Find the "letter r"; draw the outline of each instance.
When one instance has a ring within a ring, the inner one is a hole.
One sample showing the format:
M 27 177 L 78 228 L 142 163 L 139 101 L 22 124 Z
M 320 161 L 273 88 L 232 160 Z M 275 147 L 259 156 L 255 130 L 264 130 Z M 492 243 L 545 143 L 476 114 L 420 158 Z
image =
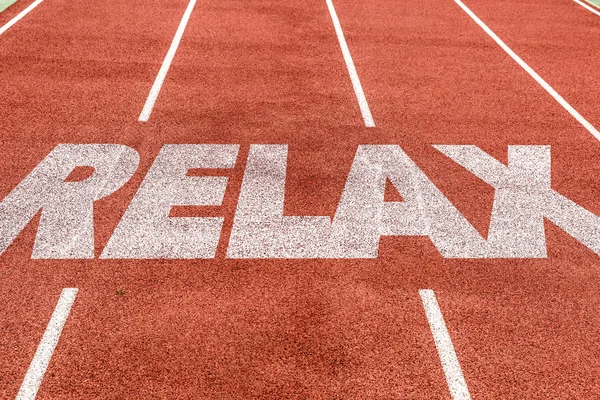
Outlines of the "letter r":
M 41 208 L 42 212 L 33 250 L 32 259 L 53 259 L 94 258 L 93 205 L 95 201 L 107 196 L 117 190 L 131 178 L 139 163 L 139 154 L 133 149 L 124 145 L 112 144 L 59 144 L 51 152 L 0 204 L 0 253 L 1 255 Z M 95 168 L 90 178 L 75 182 L 64 181 L 77 166 L 87 166 Z

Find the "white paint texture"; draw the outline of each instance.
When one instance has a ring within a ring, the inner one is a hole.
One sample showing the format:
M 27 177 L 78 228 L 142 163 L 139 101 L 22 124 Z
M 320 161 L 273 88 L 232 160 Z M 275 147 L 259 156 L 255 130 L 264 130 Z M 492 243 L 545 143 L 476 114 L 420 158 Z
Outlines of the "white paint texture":
M 462 215 L 398 145 L 359 145 L 357 152 L 334 218 L 330 255 L 336 258 L 375 258 L 378 254 L 380 236 L 428 236 L 444 257 L 484 257 L 486 244 L 484 240 Z M 399 202 L 384 202 L 385 185 L 388 178 L 405 201 Z
M 553 97 L 556 102 L 560 105 L 574 118 L 591 134 L 600 141 L 600 132 L 588 121 L 572 106 L 549 84 L 532 68 L 526 63 L 508 46 L 473 12 L 460 0 L 454 0 L 457 5 L 487 34 L 495 41 L 498 46 L 503 50 L 522 68 L 545 90 Z
M 117 190 L 131 178 L 139 163 L 139 157 L 136 151 L 124 145 L 110 144 L 59 144 L 0 204 L 0 255 L 8 247 L 27 224 L 41 209 L 42 212 L 34 245 L 32 259 L 45 259 L 94 258 L 94 236 L 93 203 Z M 74 182 L 64 181 L 77 166 L 87 166 L 95 168 L 93 174 L 85 180 Z
M 386 235 L 394 236 L 417 235 L 429 236 L 444 257 L 483 257 L 485 253 L 485 241 L 469 223 L 405 153 L 397 145 L 363 145 L 359 146 L 339 204 L 333 222 L 326 216 L 295 217 L 283 215 L 285 186 L 287 147 L 282 145 L 252 145 L 229 244 L 228 258 L 377 258 L 380 237 Z M 404 202 L 384 202 L 385 183 L 388 178 L 404 198 Z
M 283 216 L 287 160 L 287 145 L 252 145 L 249 154 L 227 253 L 228 258 L 321 258 L 326 256 L 326 246 L 331 230 L 331 218 L 324 216 Z
M 172 206 L 221 206 L 228 178 L 219 176 L 187 176 L 188 170 L 202 168 L 213 169 L 234 168 L 239 145 L 210 145 L 191 144 L 187 145 L 164 145 L 103 252 L 100 258 L 176 258 L 181 259 L 214 257 L 223 222 L 223 217 L 168 217 Z
M 551 155 L 550 146 L 508 146 L 508 166 L 504 165 L 477 147 L 465 145 L 439 145 L 434 147 L 484 181 L 496 189 L 488 238 L 489 248 L 487 258 L 543 258 L 547 257 L 544 227 L 544 218 L 548 219 L 594 252 L 600 255 L 600 218 L 552 189 L 551 184 Z
M 197 0 L 190 0 L 170 46 L 152 86 L 143 108 L 139 116 L 138 121 L 143 122 L 148 122 L 160 92 L 165 79 L 172 63 L 190 17 Z
M 580 5 L 589 11 L 597 15 L 598 16 L 600 16 L 600 10 L 597 9 L 592 7 L 589 5 L 579 0 L 574 0 L 574 2 Z
M 326 0 L 326 1 L 340 47 L 351 81 L 364 122 L 366 127 L 376 127 L 365 95 L 349 49 L 338 17 L 333 4 L 332 0 Z
M 453 400 L 471 400 L 470 394 L 458 359 L 443 317 L 433 290 L 426 289 L 419 291 L 434 340 L 447 383 Z
M 600 218 L 551 188 L 551 158 L 549 146 L 509 146 L 507 166 L 473 145 L 440 145 L 435 148 L 493 187 L 495 194 L 487 241 L 477 231 L 398 145 L 359 145 L 334 216 L 284 216 L 288 145 L 251 145 L 227 251 L 227 258 L 377 258 L 381 236 L 427 236 L 444 258 L 543 258 L 547 256 L 544 219 L 548 219 L 595 253 L 600 255 Z M 134 149 L 119 145 L 74 145 L 58 145 L 0 204 L 0 255 L 5 250 L 33 217 L 42 210 L 32 258 L 94 258 L 93 203 L 117 190 L 132 176 L 140 160 Z M 224 176 L 188 176 L 189 169 L 229 169 L 235 166 L 239 145 L 164 145 L 103 252 L 101 258 L 211 258 L 215 256 L 226 211 L 210 217 L 169 217 L 172 206 L 220 206 L 229 180 Z M 78 166 L 94 167 L 92 176 L 79 182 L 65 182 L 66 177 Z M 403 199 L 398 202 L 386 202 L 383 197 L 388 180 Z
M 1 35 L 14 25 L 31 11 L 36 7 L 44 1 L 42 0 L 36 0 L 26 8 L 10 20 L 4 25 L 0 28 L 0 35 Z
M 40 342 L 17 395 L 15 400 L 34 400 L 36 396 L 50 361 L 60 337 L 64 326 L 68 317 L 78 291 L 76 288 L 65 288 L 62 291 L 58 302 Z

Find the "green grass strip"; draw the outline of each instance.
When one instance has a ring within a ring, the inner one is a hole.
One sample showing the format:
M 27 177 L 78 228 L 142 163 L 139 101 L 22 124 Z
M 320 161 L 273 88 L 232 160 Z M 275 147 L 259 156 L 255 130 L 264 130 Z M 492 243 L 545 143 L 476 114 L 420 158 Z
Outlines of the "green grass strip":
M 600 0 L 586 0 L 590 3 L 598 7 L 600 7 Z
M 15 0 L 0 0 L 0 12 L 4 11 L 7 8 L 11 5 L 17 1 Z

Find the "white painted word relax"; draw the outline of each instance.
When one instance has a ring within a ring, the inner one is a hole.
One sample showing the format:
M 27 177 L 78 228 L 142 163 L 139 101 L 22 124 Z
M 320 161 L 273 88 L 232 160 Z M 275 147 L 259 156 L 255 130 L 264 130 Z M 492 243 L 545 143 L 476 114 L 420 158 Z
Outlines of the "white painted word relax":
M 227 251 L 227 258 L 376 258 L 381 236 L 427 236 L 445 258 L 543 258 L 547 256 L 544 223 L 545 217 L 594 252 L 600 255 L 600 218 L 550 188 L 550 146 L 508 146 L 508 165 L 503 164 L 475 146 L 459 145 L 433 146 L 438 150 L 493 187 L 495 194 L 488 237 L 484 239 L 398 145 L 359 145 L 333 220 L 327 216 L 287 216 L 283 214 L 288 145 L 251 145 Z M 16 237 L 41 209 L 41 216 L 32 254 L 33 259 L 73 259 L 94 258 L 94 202 L 115 192 L 132 177 L 139 164 L 139 154 L 130 147 L 114 144 L 60 144 L 0 203 L 0 254 L 4 252 Z M 187 176 L 188 169 L 234 168 L 240 146 L 211 144 L 164 145 L 100 256 L 104 259 L 153 258 L 164 259 L 214 258 L 223 223 L 224 217 L 168 217 L 172 206 L 216 206 L 222 203 L 227 183 L 227 176 Z M 76 182 L 66 180 L 76 167 L 90 166 L 95 170 L 89 178 Z M 404 199 L 400 202 L 384 202 L 385 185 L 389 179 Z

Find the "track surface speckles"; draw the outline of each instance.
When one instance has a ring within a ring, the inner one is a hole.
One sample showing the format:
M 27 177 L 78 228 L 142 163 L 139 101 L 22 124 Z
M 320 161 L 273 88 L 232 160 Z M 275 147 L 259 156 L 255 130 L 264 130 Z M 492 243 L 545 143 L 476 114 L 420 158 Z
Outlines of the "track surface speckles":
M 548 257 L 535 259 L 445 259 L 427 236 L 384 236 L 376 259 L 233 259 L 226 256 L 251 144 L 288 145 L 283 216 L 335 216 L 359 145 L 398 145 L 479 234 L 487 239 L 495 193 L 493 188 L 437 150 L 433 145 L 475 145 L 503 164 L 508 164 L 508 145 L 551 146 L 551 187 L 594 214 L 600 216 L 600 143 L 479 27 L 454 1 L 335 0 L 335 10 L 375 126 L 367 128 L 326 0 L 233 0 L 196 3 L 147 123 L 137 119 L 190 1 L 46 0 L 0 36 L 0 199 L 4 199 L 59 143 L 97 143 L 129 145 L 141 156 L 133 177 L 117 191 L 93 203 L 94 259 L 32 260 L 36 233 L 45 216 L 36 215 L 0 257 L 0 397 L 15 399 L 63 288 L 80 289 L 37 393 L 37 399 L 179 398 L 184 399 L 447 399 L 452 394 L 419 289 L 434 290 L 449 338 L 466 387 L 474 399 L 586 398 L 600 391 L 600 277 L 598 256 L 551 222 L 543 222 Z M 228 178 L 221 204 L 198 208 L 195 195 L 173 189 L 172 218 L 223 217 L 215 258 L 183 260 L 100 259 L 101 254 L 164 144 L 239 144 L 233 168 L 193 169 L 180 179 L 190 183 L 200 176 Z M 568 0 L 464 0 L 464 4 L 594 127 L 600 127 L 600 84 L 598 19 Z M 20 0 L 0 15 L 1 27 L 31 4 Z M 380 188 L 386 201 L 401 201 L 412 193 L 400 193 L 388 182 Z M 76 173 L 67 180 L 85 180 L 88 175 Z

